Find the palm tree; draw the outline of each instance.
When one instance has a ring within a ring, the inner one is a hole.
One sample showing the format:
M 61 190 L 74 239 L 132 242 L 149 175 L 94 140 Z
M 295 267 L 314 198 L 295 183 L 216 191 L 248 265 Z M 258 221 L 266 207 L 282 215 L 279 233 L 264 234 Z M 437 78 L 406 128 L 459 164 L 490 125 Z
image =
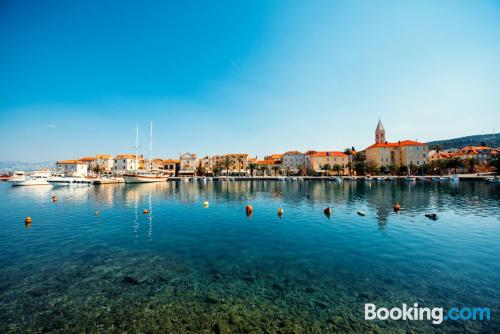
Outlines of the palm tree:
M 328 163 L 326 164 L 320 168 L 327 173 L 325 174 L 328 174 L 331 169 L 330 163 L 329 165 Z
M 448 168 L 454 168 L 454 172 L 456 175 L 457 171 L 457 168 L 462 167 L 464 166 L 463 160 L 457 157 L 453 157 L 447 161 Z
M 243 157 L 239 156 L 241 157 L 238 157 L 238 175 L 240 172 L 243 168 Z
M 337 164 L 334 164 L 333 167 L 333 172 L 334 170 L 337 174 L 338 177 L 340 174 L 341 166 Z
M 353 150 L 346 148 L 344 151 L 344 155 L 345 153 L 348 157 L 349 163 L 348 161 L 349 175 L 352 176 L 352 170 L 351 166 L 352 164 L 352 160 Z
M 435 153 L 439 153 L 442 149 L 442 146 L 438 144 L 433 147 L 433 149 L 437 152 Z
M 267 166 L 263 165 L 259 168 L 262 173 L 262 174 L 264 177 L 269 170 Z
M 248 164 L 248 168 L 250 171 L 250 176 L 254 176 L 254 172 L 257 168 L 257 164 L 253 162 L 251 162 Z
M 213 168 L 214 175 L 220 175 L 220 173 L 222 169 L 222 162 L 220 161 L 216 161 L 216 162 Z
M 226 171 L 226 177 L 230 176 L 229 175 L 229 169 L 234 166 L 232 159 L 228 156 L 224 156 L 222 163 L 223 166 Z
M 474 158 L 470 158 L 466 160 L 466 164 L 468 168 L 469 172 L 470 173 L 474 173 L 474 168 L 477 164 L 477 160 Z
M 398 166 L 395 164 L 391 164 L 390 166 L 389 164 L 389 168 L 388 166 L 390 172 L 392 175 L 396 175 L 396 174 L 398 170 Z

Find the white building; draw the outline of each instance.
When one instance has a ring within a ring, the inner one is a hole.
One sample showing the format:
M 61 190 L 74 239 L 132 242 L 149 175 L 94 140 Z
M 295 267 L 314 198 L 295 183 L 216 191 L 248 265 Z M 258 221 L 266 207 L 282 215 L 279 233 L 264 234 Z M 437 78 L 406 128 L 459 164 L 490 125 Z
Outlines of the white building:
M 197 165 L 197 161 L 196 154 L 189 153 L 185 153 L 180 155 L 180 166 L 179 175 L 192 175 L 196 174 Z
M 83 176 L 87 175 L 88 171 L 88 166 L 87 162 L 85 162 L 78 160 L 64 160 L 60 161 L 56 161 L 56 169 L 58 173 L 70 174 L 75 175 Z
M 143 167 L 144 160 L 142 156 L 137 156 L 137 166 L 136 163 L 136 156 L 133 154 L 122 154 L 114 157 L 113 168 L 114 173 L 122 173 L 134 171 L 138 169 L 142 169 Z
M 285 170 L 289 170 L 293 173 L 297 173 L 298 172 L 300 168 L 305 168 L 306 166 L 306 156 L 305 154 L 298 151 L 289 151 L 283 154 L 282 163 L 282 168 Z
M 111 155 L 103 154 L 97 154 L 96 157 L 95 163 L 99 166 L 101 167 L 104 172 L 110 172 L 113 170 L 114 160 L 112 156 Z

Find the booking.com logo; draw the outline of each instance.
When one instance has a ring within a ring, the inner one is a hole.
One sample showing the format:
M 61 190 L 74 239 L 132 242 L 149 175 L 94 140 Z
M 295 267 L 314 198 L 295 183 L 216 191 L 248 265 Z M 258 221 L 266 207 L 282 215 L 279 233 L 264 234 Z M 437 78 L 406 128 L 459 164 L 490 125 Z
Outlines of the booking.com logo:
M 440 307 L 428 308 L 430 307 L 419 307 L 418 303 L 414 303 L 413 307 L 408 307 L 407 304 L 403 303 L 401 308 L 395 307 L 390 309 L 383 307 L 377 308 L 376 304 L 368 303 L 365 306 L 365 320 L 389 320 L 415 320 L 419 321 L 426 320 L 432 320 L 432 324 L 440 324 L 444 321 L 448 320 L 455 321 L 462 320 L 466 321 L 473 320 L 490 320 L 490 307 L 452 307 L 445 313 L 444 308 Z

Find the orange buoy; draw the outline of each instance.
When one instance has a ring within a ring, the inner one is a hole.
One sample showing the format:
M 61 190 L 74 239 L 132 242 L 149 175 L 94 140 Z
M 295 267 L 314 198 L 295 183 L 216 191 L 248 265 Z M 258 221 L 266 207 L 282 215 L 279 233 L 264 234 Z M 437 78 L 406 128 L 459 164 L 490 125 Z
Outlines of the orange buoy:
M 25 223 L 25 225 L 30 225 L 32 222 L 32 218 L 28 216 L 29 217 L 26 217 L 24 221 Z
M 151 212 L 147 209 L 144 209 L 143 212 L 143 214 L 148 214 Z
M 54 194 L 51 196 L 52 200 L 56 200 L 56 195 Z
M 329 207 L 328 207 L 324 209 L 324 214 L 328 217 L 330 217 L 332 213 L 332 209 Z
M 247 205 L 245 208 L 246 215 L 248 216 L 252 215 L 253 211 L 253 207 L 251 205 Z
M 401 207 L 399 203 L 395 203 L 393 207 L 394 211 L 397 212 L 401 209 Z

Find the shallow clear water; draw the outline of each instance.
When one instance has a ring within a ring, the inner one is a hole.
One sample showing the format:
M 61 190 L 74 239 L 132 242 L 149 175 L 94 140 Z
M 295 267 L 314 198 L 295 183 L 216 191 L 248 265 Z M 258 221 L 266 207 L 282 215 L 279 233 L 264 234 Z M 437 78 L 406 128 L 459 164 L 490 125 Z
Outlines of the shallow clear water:
M 198 183 L 167 182 L 163 184 L 115 185 L 70 188 L 26 187 L 12 188 L 6 183 L 0 183 L 0 332 L 105 332 L 252 332 L 443 332 L 500 332 L 500 187 L 479 182 L 409 184 L 388 182 L 382 183 L 309 181 L 305 182 L 242 181 Z M 430 321 L 364 321 L 364 305 L 367 301 L 385 307 L 416 303 L 431 307 L 490 306 L 491 321 L 450 321 L 434 326 Z M 246 204 L 254 205 L 254 214 L 248 218 L 243 210 Z M 399 215 L 392 212 L 392 204 L 397 201 L 403 206 Z M 328 219 L 322 212 L 329 204 L 334 214 Z M 25 228 L 25 216 L 33 217 L 31 228 Z M 438 213 L 438 220 L 429 220 L 424 213 Z M 276 215 L 279 207 L 284 209 L 283 218 Z M 57 195 L 57 203 L 51 203 L 51 194 Z M 366 212 L 366 216 L 356 215 L 359 210 Z M 209 201 L 209 208 L 203 207 L 203 201 Z M 150 209 L 150 215 L 143 214 L 144 209 Z

